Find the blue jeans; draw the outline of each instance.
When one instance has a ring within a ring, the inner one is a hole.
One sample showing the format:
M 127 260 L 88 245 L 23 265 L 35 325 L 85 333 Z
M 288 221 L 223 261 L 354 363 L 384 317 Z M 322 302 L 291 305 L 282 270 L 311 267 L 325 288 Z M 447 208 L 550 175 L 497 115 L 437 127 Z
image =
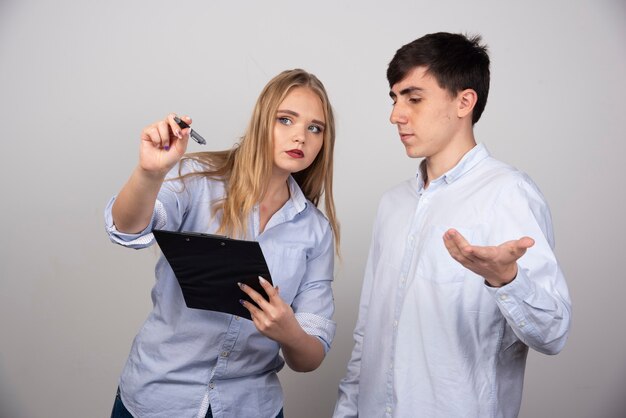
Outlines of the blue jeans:
M 123 403 L 120 396 L 119 388 L 118 388 L 114 403 L 113 409 L 111 414 L 111 418 L 134 418 L 126 408 Z M 213 418 L 210 406 L 205 417 L 206 418 Z M 284 418 L 284 417 L 282 408 L 276 418 Z

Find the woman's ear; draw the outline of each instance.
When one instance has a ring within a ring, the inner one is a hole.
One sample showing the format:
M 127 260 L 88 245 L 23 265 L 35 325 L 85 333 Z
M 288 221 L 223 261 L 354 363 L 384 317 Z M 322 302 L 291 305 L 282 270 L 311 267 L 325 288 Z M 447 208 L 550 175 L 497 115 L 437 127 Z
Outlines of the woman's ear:
M 457 114 L 459 118 L 463 118 L 469 115 L 471 117 L 472 113 L 477 101 L 477 93 L 472 89 L 467 89 L 458 93 L 458 98 L 459 102 L 458 107 Z

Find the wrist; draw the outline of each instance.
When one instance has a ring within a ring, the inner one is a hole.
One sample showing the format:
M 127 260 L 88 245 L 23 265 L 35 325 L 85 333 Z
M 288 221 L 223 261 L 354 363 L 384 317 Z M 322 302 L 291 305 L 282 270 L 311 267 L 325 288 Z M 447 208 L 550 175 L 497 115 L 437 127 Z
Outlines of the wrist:
M 515 263 L 511 269 L 507 269 L 505 272 L 500 275 L 489 278 L 485 277 L 485 284 L 490 287 L 499 288 L 511 283 L 517 276 L 517 264 Z
M 145 168 L 140 165 L 138 165 L 135 170 L 135 174 L 140 182 L 144 184 L 156 184 L 160 185 L 164 180 L 169 170 L 165 171 L 159 171 L 149 170 Z

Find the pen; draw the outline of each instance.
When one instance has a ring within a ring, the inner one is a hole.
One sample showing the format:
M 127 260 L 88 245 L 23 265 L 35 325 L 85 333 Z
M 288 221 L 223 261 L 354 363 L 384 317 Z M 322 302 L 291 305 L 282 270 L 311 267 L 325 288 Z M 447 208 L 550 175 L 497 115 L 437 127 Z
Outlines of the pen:
M 206 144 L 206 140 L 200 135 L 195 131 L 191 129 L 189 125 L 178 117 L 179 116 L 174 116 L 174 119 L 181 129 L 190 128 L 190 136 L 198 143 L 203 145 Z

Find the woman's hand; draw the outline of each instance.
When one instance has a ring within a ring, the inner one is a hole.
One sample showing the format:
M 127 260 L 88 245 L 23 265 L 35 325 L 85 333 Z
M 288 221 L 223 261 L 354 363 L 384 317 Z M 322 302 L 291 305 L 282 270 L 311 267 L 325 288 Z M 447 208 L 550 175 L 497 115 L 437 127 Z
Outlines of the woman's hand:
M 186 151 L 188 143 L 190 128 L 181 129 L 174 119 L 175 114 L 171 113 L 164 119 L 156 122 L 144 128 L 141 133 L 141 138 L 139 167 L 147 173 L 151 175 L 155 175 L 163 178 L 182 157 Z M 191 126 L 192 120 L 188 117 L 184 116 L 180 118 Z
M 113 221 L 118 231 L 128 233 L 138 233 L 145 229 L 150 222 L 159 190 L 166 175 L 185 153 L 188 142 L 190 128 L 181 129 L 173 119 L 176 114 L 170 114 L 163 120 L 152 124 L 143 129 L 141 133 L 141 140 L 139 164 L 116 198 L 112 208 Z M 187 117 L 180 118 L 190 125 L 192 120 Z
M 298 372 L 305 372 L 314 370 L 322 363 L 325 353 L 322 344 L 317 337 L 307 334 L 299 324 L 291 307 L 285 303 L 279 295 L 279 290 L 264 279 L 259 277 L 260 284 L 269 296 L 269 301 L 265 300 L 258 292 L 244 284 L 239 284 L 240 288 L 256 303 L 258 307 L 247 301 L 241 300 L 242 305 L 251 312 L 252 319 L 257 329 L 264 335 L 278 342 L 281 346 L 285 360 L 291 369 Z
M 257 292 L 249 286 L 239 282 L 240 289 L 247 294 L 258 306 L 244 300 L 240 300 L 241 304 L 251 313 L 252 319 L 259 332 L 268 337 L 282 344 L 287 342 L 302 331 L 291 307 L 285 303 L 279 295 L 279 290 L 275 288 L 266 280 L 259 276 L 259 282 L 269 297 L 269 302 Z

